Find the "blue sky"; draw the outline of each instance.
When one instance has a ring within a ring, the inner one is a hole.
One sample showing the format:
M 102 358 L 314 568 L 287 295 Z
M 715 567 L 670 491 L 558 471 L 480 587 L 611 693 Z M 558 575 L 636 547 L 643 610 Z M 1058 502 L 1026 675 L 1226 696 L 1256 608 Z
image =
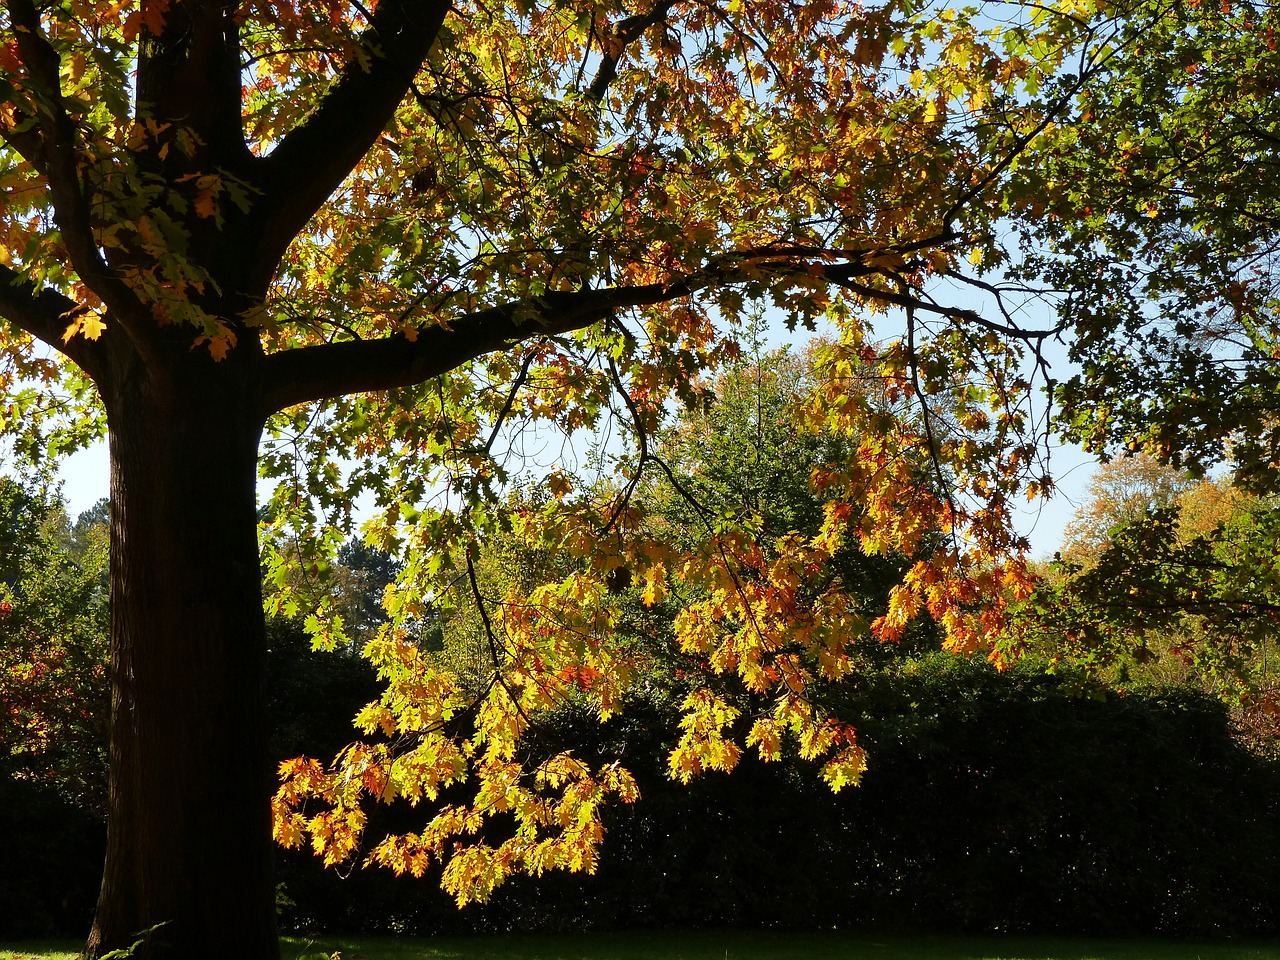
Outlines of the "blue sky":
M 1077 505 L 1081 503 L 1094 463 L 1093 458 L 1071 447 L 1056 446 L 1051 453 L 1053 470 L 1058 486 L 1057 494 L 1047 503 L 1039 501 L 1024 506 L 1015 519 L 1019 530 L 1029 537 L 1034 557 L 1050 557 L 1060 544 L 1063 529 L 1072 517 Z M 69 458 L 60 474 L 70 515 L 74 517 L 107 495 L 109 484 L 109 465 L 106 444 L 100 443 Z

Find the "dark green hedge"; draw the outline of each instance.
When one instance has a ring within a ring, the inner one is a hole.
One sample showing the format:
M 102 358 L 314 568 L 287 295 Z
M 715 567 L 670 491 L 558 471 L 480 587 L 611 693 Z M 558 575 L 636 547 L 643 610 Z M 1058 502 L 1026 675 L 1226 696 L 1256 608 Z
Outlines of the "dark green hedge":
M 1028 670 L 999 675 L 984 665 L 938 655 L 880 671 L 850 693 L 844 709 L 857 718 L 872 762 L 862 786 L 832 795 L 803 764 L 762 764 L 748 758 L 731 776 L 710 775 L 685 788 L 666 779 L 662 768 L 673 737 L 672 711 L 644 703 L 602 728 L 585 714 L 566 710 L 537 734 L 546 748 L 569 744 L 591 760 L 623 755 L 645 794 L 637 805 L 611 810 L 600 871 L 593 879 L 561 875 L 511 882 L 488 904 L 458 912 L 430 877 L 420 881 L 358 868 L 342 878 L 302 852 L 280 856 L 284 925 L 310 931 L 443 932 L 720 925 L 814 928 L 865 926 L 946 932 L 1025 931 L 1196 936 L 1259 936 L 1280 933 L 1280 832 L 1277 767 L 1237 746 L 1222 705 L 1187 691 L 1079 699 L 1054 679 Z M 0 782 L 0 935 L 85 931 L 100 864 L 100 824 L 28 786 Z M 277 637 L 274 647 L 278 750 L 327 756 L 350 738 L 349 716 L 377 688 L 363 663 L 340 656 L 312 656 L 297 637 Z M 381 810 L 371 829 L 413 827 L 421 814 L 397 807 Z
M 801 928 L 872 926 L 944 932 L 1018 931 L 1199 936 L 1265 935 L 1279 931 L 1280 863 L 1276 768 L 1236 745 L 1222 705 L 1189 691 L 1083 699 L 1032 669 L 1001 675 L 982 664 L 938 655 L 878 676 L 853 693 L 846 708 L 867 717 L 860 726 L 872 763 L 862 786 L 833 796 L 804 765 L 745 762 L 730 776 L 710 775 L 685 788 L 666 779 L 662 768 L 672 737 L 672 716 L 652 705 L 639 706 L 602 729 L 587 715 L 566 710 L 540 735 L 549 746 L 572 745 L 587 757 L 604 759 L 620 753 L 640 781 L 644 797 L 636 806 L 612 810 L 600 871 L 594 878 L 559 876 L 510 882 L 484 907 L 457 912 L 430 880 L 412 881 L 358 870 L 346 881 L 317 876 L 307 862 L 290 862 L 284 879 L 298 905 L 287 916 L 314 929 L 443 931 L 728 924 Z

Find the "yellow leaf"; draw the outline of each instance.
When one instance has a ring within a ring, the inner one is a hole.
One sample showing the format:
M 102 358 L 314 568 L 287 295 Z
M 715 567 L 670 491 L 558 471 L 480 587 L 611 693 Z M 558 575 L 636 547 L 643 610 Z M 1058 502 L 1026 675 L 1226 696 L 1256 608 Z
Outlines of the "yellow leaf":
M 572 491 L 572 484 L 569 478 L 564 474 L 558 471 L 553 471 L 548 479 L 548 484 L 552 495 L 558 499 Z
M 96 340 L 106 328 L 106 324 L 102 321 L 101 317 L 95 313 L 90 313 L 86 315 L 81 324 L 81 330 L 86 338 L 92 340 Z
M 211 190 L 202 190 L 197 195 L 194 202 L 195 211 L 200 218 L 212 218 L 216 213 L 215 191 Z
M 662 602 L 666 595 L 665 570 L 661 565 L 654 565 L 649 568 L 646 574 L 644 587 L 641 598 L 645 606 L 652 607 Z
M 762 761 L 778 761 L 781 756 L 781 746 L 779 729 L 776 721 L 762 718 L 755 722 L 747 738 L 747 745 L 757 747 Z
M 209 346 L 210 352 L 216 362 L 223 360 L 231 347 L 234 343 L 234 336 L 230 335 L 226 337 L 218 337 L 210 338 Z
M 228 330 L 224 335 L 216 336 L 200 335 L 193 344 L 192 350 L 204 344 L 208 344 L 209 351 L 215 362 L 220 362 L 225 358 L 231 348 L 236 345 L 236 335 Z
M 216 199 L 221 192 L 223 187 L 221 178 L 216 175 L 206 175 L 198 178 L 196 184 L 198 191 L 194 201 L 194 207 L 198 216 L 202 218 L 212 218 L 217 216 L 218 210 Z
M 70 341 L 77 333 L 82 334 L 86 339 L 95 340 L 99 338 L 102 332 L 106 329 L 106 325 L 98 314 L 91 312 L 86 312 L 71 320 L 65 330 L 62 338 L 64 342 Z

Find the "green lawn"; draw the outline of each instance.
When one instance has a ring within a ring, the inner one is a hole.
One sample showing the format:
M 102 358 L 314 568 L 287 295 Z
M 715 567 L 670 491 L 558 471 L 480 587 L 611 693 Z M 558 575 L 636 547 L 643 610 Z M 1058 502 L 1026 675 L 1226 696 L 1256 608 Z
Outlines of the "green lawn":
M 292 938 L 283 943 L 284 960 L 338 950 L 343 960 L 1280 960 L 1280 943 L 1228 944 L 1183 943 L 1174 941 L 1062 939 L 1013 937 L 1001 939 L 876 936 L 861 934 L 783 934 L 752 932 L 697 932 L 564 936 L 506 936 L 431 938 L 325 938 L 314 941 Z M 0 946 L 0 960 L 76 960 L 75 944 L 36 942 Z

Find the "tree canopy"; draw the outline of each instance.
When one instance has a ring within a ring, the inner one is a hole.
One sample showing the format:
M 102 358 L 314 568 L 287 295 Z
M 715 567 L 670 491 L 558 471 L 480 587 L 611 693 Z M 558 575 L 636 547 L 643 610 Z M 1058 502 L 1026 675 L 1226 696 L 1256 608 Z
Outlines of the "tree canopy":
M 106 720 L 109 709 L 106 680 L 107 636 L 106 529 L 97 511 L 89 511 L 73 526 L 55 505 L 8 478 L 0 478 L 0 722 L 5 748 L 0 771 L 39 783 L 54 784 L 64 797 L 79 806 L 98 812 L 105 808 Z
M 1070 123 L 1058 125 L 1037 143 L 1035 163 L 1028 165 L 1023 184 L 1041 193 L 1029 219 L 1022 216 L 1023 276 L 1038 275 L 1064 293 L 1059 311 L 1079 370 L 1060 387 L 1061 422 L 1069 434 L 1099 453 L 1141 449 L 1198 472 L 1230 458 L 1240 482 L 1269 491 L 1276 481 L 1276 121 L 1268 105 L 1278 66 L 1276 9 L 1266 3 L 1154 4 L 1122 21 L 1104 82 L 1081 87 Z
M 1047 427 L 1032 399 L 1048 373 L 1044 341 L 1069 332 L 1085 370 L 1060 393 L 1070 430 L 1097 443 L 1119 439 L 1198 466 L 1232 448 L 1247 464 L 1268 465 L 1269 287 L 1242 274 L 1266 261 L 1271 133 L 1258 88 L 1229 78 L 1271 64 L 1270 11 L 1154 2 L 944 5 L 782 0 L 453 3 L 430 0 L 154 0 L 115 4 L 5 0 L 0 17 L 0 344 L 3 429 L 27 457 L 56 456 L 106 427 L 112 450 L 112 827 L 91 955 L 151 930 L 144 954 L 274 957 L 264 721 L 265 652 L 255 471 L 276 481 L 263 528 L 269 610 L 303 615 L 322 644 L 378 626 L 367 648 L 389 691 L 359 722 L 387 739 L 348 749 L 338 771 L 295 763 L 277 799 L 276 833 L 342 859 L 360 839 L 359 791 L 430 805 L 428 828 L 378 847 L 380 857 L 415 872 L 438 860 L 461 897 L 480 896 L 509 872 L 591 867 L 602 801 L 635 792 L 626 770 L 562 754 L 532 765 L 520 744 L 532 716 L 574 690 L 603 717 L 617 710 L 631 674 L 627 651 L 612 644 L 620 569 L 655 602 L 676 583 L 700 596 L 677 617 L 675 642 L 707 661 L 684 709 L 680 770 L 727 769 L 744 743 L 769 756 L 790 741 L 837 787 L 856 781 L 864 756 L 849 722 L 825 714 L 814 690 L 849 673 L 851 643 L 899 639 L 913 618 L 928 611 L 953 649 L 1000 658 L 1004 608 L 1032 586 L 1009 506 L 1052 487 L 1036 446 Z M 635 495 L 653 472 L 675 478 L 656 440 L 671 410 L 700 403 L 713 370 L 736 356 L 759 309 L 777 309 L 791 328 L 831 325 L 797 428 L 842 437 L 843 460 L 813 471 L 823 519 L 816 533 L 762 529 L 750 514 L 706 517 L 675 538 L 650 522 Z M 491 654 L 486 683 L 471 688 L 430 661 L 417 641 L 459 583 L 480 595 L 480 547 L 514 530 L 562 553 L 573 565 L 481 610 Z M 323 579 L 361 495 L 376 505 L 366 543 L 405 558 L 381 624 L 349 624 Z M 832 569 L 850 546 L 911 559 L 873 618 Z M 732 673 L 776 706 L 745 733 L 714 684 Z M 551 496 L 536 510 L 512 513 L 507 484 L 530 470 L 548 473 Z M 1018 300 L 1058 297 L 1061 322 L 1035 330 L 1020 322 Z M 611 437 L 587 466 L 613 482 L 584 483 L 559 449 Z M 493 843 L 485 822 L 510 812 L 516 841 Z M 1136 356 L 1170 374 L 1155 386 L 1136 377 Z M 1238 176 L 1242 149 L 1266 175 Z M 296 806 L 312 793 L 329 804 L 303 816 Z M 984 311 L 959 298 L 963 290 L 992 298 Z

